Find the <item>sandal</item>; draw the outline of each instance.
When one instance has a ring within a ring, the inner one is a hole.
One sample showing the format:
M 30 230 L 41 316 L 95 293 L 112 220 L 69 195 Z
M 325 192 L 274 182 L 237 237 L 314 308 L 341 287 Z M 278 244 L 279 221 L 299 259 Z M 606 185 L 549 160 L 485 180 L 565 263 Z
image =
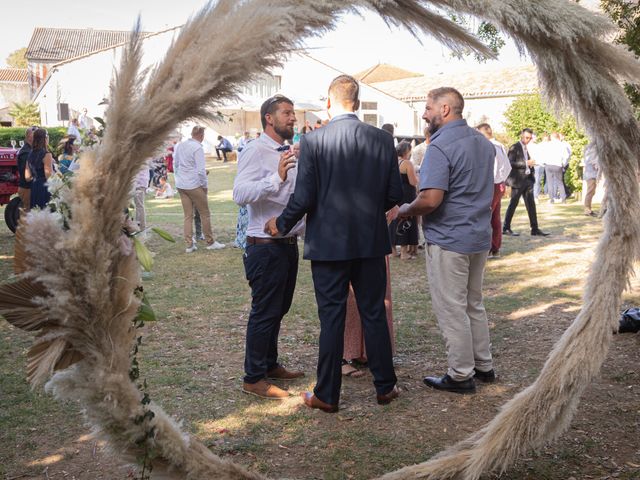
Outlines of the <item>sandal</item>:
M 360 370 L 356 368 L 349 362 L 345 360 L 342 360 L 342 369 L 341 371 L 343 376 L 353 378 L 359 378 L 365 375 L 365 372 Z

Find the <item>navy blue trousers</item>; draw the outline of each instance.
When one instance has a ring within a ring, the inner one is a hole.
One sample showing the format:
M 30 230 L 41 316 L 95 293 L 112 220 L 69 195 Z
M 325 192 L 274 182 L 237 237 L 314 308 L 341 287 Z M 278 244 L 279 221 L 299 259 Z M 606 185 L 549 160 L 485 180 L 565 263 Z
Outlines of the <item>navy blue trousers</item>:
M 374 386 L 378 394 L 388 394 L 397 382 L 393 364 L 391 343 L 384 303 L 386 288 L 386 266 L 384 257 L 343 261 L 312 261 L 311 265 L 319 316 L 321 327 L 317 373 L 317 382 L 313 392 L 317 398 L 331 405 L 338 405 L 342 378 L 341 371 L 341 364 L 343 356 L 346 307 L 350 282 L 353 288 L 363 327 L 369 368 L 374 378 Z
M 262 244 L 258 245 L 248 245 L 243 258 L 246 276 L 252 291 L 252 303 L 246 332 L 245 369 L 244 382 L 255 383 L 266 377 L 267 372 L 278 366 L 278 337 L 282 319 L 290 308 L 295 288 L 298 266 L 298 248 L 296 244 Z

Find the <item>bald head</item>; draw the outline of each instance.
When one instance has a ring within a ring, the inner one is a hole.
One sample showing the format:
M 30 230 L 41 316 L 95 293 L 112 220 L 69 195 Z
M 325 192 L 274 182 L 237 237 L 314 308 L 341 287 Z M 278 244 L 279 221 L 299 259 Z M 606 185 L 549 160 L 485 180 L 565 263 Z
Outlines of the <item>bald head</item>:
M 348 111 L 356 111 L 359 107 L 359 86 L 357 81 L 355 78 L 348 75 L 340 75 L 331 82 L 328 93 L 329 93 L 330 104 Z

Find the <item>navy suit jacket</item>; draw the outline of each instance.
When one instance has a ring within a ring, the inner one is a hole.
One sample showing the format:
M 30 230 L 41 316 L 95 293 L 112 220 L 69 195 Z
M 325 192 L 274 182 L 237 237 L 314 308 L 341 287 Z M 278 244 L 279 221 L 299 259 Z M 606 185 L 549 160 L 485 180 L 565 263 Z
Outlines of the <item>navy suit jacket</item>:
M 304 258 L 316 261 L 339 261 L 386 256 L 391 252 L 391 248 L 385 212 L 402 201 L 402 189 L 396 153 L 392 137 L 389 133 L 362 122 L 353 114 L 337 116 L 324 127 L 302 136 L 301 140 L 296 187 L 286 207 L 277 220 L 278 231 L 287 234 L 303 216 L 307 213 Z

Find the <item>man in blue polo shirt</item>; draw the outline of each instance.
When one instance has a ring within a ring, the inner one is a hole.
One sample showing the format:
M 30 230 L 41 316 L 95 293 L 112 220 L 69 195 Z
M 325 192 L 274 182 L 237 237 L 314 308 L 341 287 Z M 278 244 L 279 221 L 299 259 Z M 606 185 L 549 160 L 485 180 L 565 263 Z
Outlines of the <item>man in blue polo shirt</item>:
M 493 171 L 495 152 L 494 147 L 481 133 L 469 127 L 463 117 L 464 99 L 456 89 L 442 87 L 429 92 L 423 118 L 429 125 L 431 143 L 420 170 L 420 193 L 415 201 L 400 208 L 399 216 L 424 215 L 423 226 L 426 240 L 427 272 L 433 309 L 446 342 L 448 353 L 448 371 L 443 377 L 425 377 L 424 383 L 433 388 L 458 393 L 475 393 L 475 378 L 485 382 L 495 381 L 491 352 L 487 318 L 482 299 L 482 286 L 484 270 L 491 239 L 491 204 L 493 193 Z

